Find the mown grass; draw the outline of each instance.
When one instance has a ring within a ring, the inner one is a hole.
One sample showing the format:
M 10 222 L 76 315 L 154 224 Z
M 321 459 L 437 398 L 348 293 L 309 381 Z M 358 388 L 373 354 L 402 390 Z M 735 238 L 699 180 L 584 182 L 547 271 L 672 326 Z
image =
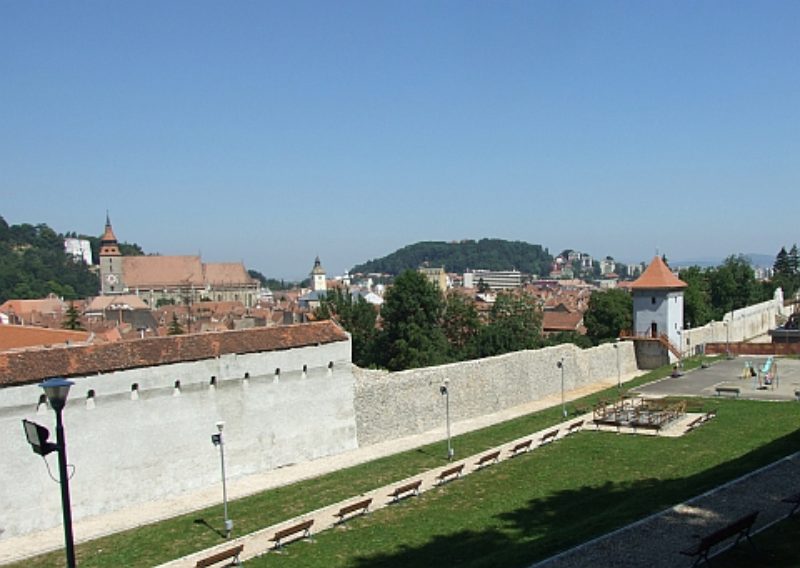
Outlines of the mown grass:
M 678 439 L 585 433 L 476 474 L 402 504 L 379 510 L 340 529 L 317 534 L 317 544 L 297 543 L 284 554 L 251 560 L 247 565 L 326 566 L 361 566 L 462 565 L 466 566 L 523 565 L 696 494 L 797 449 L 798 405 L 739 401 L 714 401 L 720 417 L 692 434 Z M 235 534 L 245 534 L 446 463 L 441 442 L 239 500 L 229 504 L 236 525 Z M 223 542 L 218 530 L 222 513 L 219 506 L 81 544 L 76 551 L 82 567 L 151 566 Z M 457 456 L 471 455 L 562 421 L 560 406 L 454 438 Z M 56 552 L 17 565 L 46 567 L 63 565 L 63 552 Z M 569 409 L 590 407 L 597 400 L 617 397 L 616 387 L 571 403 Z M 666 367 L 624 385 L 629 389 L 669 373 Z M 770 412 L 769 428 L 764 427 L 763 413 Z

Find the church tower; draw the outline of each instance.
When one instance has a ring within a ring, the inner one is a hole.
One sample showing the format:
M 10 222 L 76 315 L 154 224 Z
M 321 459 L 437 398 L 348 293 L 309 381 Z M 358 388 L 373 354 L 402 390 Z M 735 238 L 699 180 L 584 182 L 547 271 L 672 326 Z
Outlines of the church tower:
M 124 285 L 122 263 L 122 256 L 119 248 L 117 239 L 114 234 L 108 214 L 107 215 L 105 230 L 100 241 L 100 249 L 99 253 L 101 285 L 101 295 L 123 293 L 125 289 Z
M 680 346 L 683 329 L 684 303 L 684 290 L 688 285 L 673 274 L 660 256 L 655 256 L 648 267 L 637 280 L 632 283 L 631 287 L 633 295 L 633 323 L 635 336 L 657 338 L 665 334 L 672 346 Z
M 322 267 L 318 255 L 315 260 L 314 266 L 310 275 L 311 277 L 311 283 L 312 291 L 317 292 L 326 292 L 327 288 L 325 271 Z

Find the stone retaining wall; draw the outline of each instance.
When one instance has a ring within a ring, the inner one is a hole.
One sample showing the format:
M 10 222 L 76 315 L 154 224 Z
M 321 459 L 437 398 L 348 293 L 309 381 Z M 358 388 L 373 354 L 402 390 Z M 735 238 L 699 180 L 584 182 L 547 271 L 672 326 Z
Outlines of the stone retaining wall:
M 556 366 L 559 360 L 564 359 L 564 389 L 569 390 L 605 379 L 615 379 L 619 373 L 626 375 L 637 370 L 633 344 L 628 341 L 582 350 L 570 344 L 531 351 L 517 352 L 495 357 L 440 366 L 393 373 L 355 369 L 355 403 L 359 447 L 444 427 L 445 401 L 439 388 L 448 379 L 451 421 L 455 422 L 492 413 L 534 401 L 561 392 L 561 370 Z

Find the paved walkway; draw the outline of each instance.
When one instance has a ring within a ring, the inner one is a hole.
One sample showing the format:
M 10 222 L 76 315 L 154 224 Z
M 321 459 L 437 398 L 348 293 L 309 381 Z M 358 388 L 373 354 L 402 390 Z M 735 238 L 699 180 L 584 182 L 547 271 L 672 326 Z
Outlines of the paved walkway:
M 345 453 L 229 481 L 227 487 L 229 500 L 233 500 L 274 488 L 286 485 L 412 449 L 445 439 L 446 434 L 443 427 L 433 431 L 373 445 Z M 184 514 L 218 504 L 221 498 L 219 486 L 158 502 L 145 503 L 135 507 L 74 522 L 75 543 L 88 541 L 99 537 Z M 0 542 L 0 565 L 13 562 L 63 547 L 63 528 L 59 526 L 52 529 L 20 537 L 10 538 Z M 489 415 L 451 424 L 452 436 L 483 428 L 560 404 L 562 398 L 559 393 L 542 399 Z M 618 380 L 614 377 L 565 393 L 565 400 L 571 401 L 616 385 Z M 623 381 L 629 381 L 640 373 L 623 376 Z M 324 523 L 320 521 L 315 527 L 317 531 Z M 257 549 L 248 545 L 246 552 Z M 231 539 L 223 547 L 238 540 Z

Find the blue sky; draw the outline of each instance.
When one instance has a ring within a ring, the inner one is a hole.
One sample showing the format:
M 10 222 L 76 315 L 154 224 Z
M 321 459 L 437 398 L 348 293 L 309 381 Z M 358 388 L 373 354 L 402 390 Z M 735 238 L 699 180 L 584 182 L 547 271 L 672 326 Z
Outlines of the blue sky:
M 108 209 L 118 238 L 164 254 L 202 254 L 207 261 L 240 260 L 269 276 L 292 279 L 306 277 L 317 254 L 331 275 L 418 241 L 494 237 L 542 244 L 555 253 L 567 247 L 628 261 L 649 260 L 657 250 L 674 259 L 721 257 L 740 252 L 773 254 L 798 240 L 797 208 L 800 186 L 800 2 L 606 2 L 418 2 L 405 0 L 349 2 L 2 2 L 0 6 L 0 212 L 8 223 L 46 223 L 56 230 L 100 234 Z

